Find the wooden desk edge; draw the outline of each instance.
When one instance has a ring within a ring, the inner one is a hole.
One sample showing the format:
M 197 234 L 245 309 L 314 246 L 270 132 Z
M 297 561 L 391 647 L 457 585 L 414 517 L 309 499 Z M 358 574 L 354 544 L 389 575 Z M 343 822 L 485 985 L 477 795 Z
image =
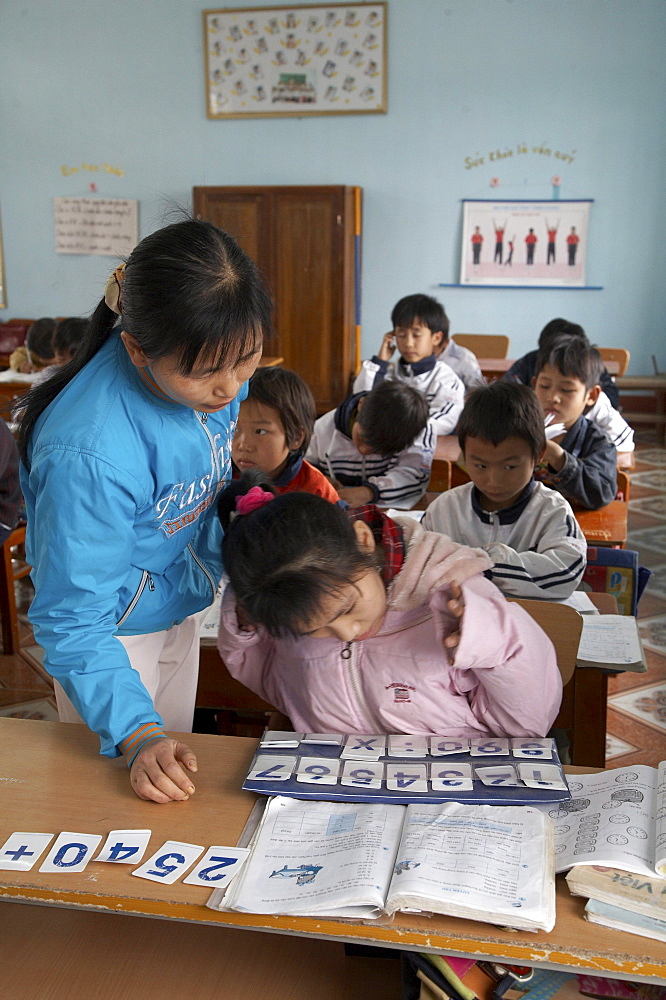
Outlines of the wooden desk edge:
M 62 893 L 30 887 L 2 887 L 0 896 L 3 900 L 177 921 L 336 941 L 434 953 L 456 954 L 483 960 L 511 961 L 520 964 L 569 971 L 591 972 L 608 977 L 634 978 L 645 982 L 666 980 L 666 964 L 619 953 L 613 958 L 599 955 L 589 949 L 563 950 L 561 945 L 547 940 L 511 943 L 496 935 L 501 931 L 493 925 L 460 920 L 464 924 L 481 928 L 475 933 L 434 933 L 387 921 L 356 923 L 331 919 L 244 914 L 211 910 L 198 904 L 173 903 L 167 906 L 154 900 L 105 897 L 95 894 Z M 566 898 L 579 907 L 582 921 L 584 900 L 571 897 L 562 877 L 558 881 L 558 902 Z M 402 914 L 403 920 L 410 915 Z

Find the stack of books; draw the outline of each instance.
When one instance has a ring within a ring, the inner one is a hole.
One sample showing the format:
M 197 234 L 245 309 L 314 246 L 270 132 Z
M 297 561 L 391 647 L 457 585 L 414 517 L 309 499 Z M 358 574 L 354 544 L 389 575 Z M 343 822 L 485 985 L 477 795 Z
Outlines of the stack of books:
M 641 875 L 614 867 L 580 865 L 571 869 L 565 878 L 572 894 L 589 898 L 584 911 L 588 921 L 656 940 L 666 941 L 666 879 L 652 876 Z

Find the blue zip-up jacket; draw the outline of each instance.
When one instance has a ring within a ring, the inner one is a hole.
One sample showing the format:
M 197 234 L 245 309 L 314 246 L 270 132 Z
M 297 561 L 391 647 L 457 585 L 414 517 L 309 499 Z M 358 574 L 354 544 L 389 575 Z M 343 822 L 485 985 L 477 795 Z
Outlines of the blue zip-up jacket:
M 116 635 L 144 634 L 167 629 L 211 604 L 221 575 L 221 529 L 215 513 L 217 493 L 230 478 L 231 442 L 246 385 L 230 405 L 217 413 L 203 415 L 164 396 L 146 371 L 134 367 L 117 332 L 63 390 L 37 420 L 21 477 L 28 522 L 26 549 L 36 590 L 29 614 L 37 640 L 45 650 L 45 668 L 60 682 L 87 725 L 100 736 L 102 754 L 117 757 L 121 743 L 143 726 L 158 730 L 162 721 Z

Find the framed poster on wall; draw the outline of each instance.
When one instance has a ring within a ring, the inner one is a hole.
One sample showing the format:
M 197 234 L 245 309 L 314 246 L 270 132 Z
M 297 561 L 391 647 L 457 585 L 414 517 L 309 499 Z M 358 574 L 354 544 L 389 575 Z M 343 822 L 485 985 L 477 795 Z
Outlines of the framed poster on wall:
M 589 218 L 591 199 L 569 201 L 493 200 L 463 200 L 463 216 L 460 283 L 466 285 L 547 286 L 586 286 L 585 276 Z
M 277 7 L 249 7 L 203 11 L 207 115 L 210 119 L 279 116 L 381 113 L 387 111 L 387 2 L 354 4 L 324 4 Z

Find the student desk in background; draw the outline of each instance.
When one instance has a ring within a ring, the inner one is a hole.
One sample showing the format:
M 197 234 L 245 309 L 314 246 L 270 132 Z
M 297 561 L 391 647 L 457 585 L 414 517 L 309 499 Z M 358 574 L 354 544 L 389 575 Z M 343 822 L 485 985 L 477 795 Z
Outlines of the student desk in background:
M 128 939 L 139 942 L 146 930 L 140 917 L 157 917 L 173 921 L 179 930 L 163 938 L 164 958 L 145 955 L 142 975 L 162 986 L 162 994 L 181 1000 L 158 973 L 176 958 L 191 976 L 191 988 L 201 1000 L 215 994 L 201 991 L 216 967 L 219 996 L 232 996 L 237 1000 L 264 995 L 276 1000 L 306 997 L 305 993 L 274 989 L 268 980 L 263 990 L 244 991 L 244 975 L 251 981 L 253 962 L 260 966 L 267 950 L 278 958 L 275 934 L 306 938 L 308 942 L 287 944 L 293 987 L 304 974 L 304 963 L 312 958 L 312 938 L 468 956 L 663 984 L 666 980 L 666 944 L 583 922 L 584 899 L 571 896 L 562 876 L 557 879 L 557 924 L 551 933 L 510 931 L 487 924 L 437 915 L 399 914 L 391 921 L 339 921 L 329 918 L 280 917 L 212 911 L 204 906 L 211 890 L 178 882 L 168 886 L 130 876 L 131 866 L 91 862 L 80 874 L 0 871 L 0 901 L 52 904 L 86 912 L 88 918 L 78 923 L 80 959 L 95 967 L 106 946 L 94 911 L 126 915 Z M 191 800 L 162 806 L 140 801 L 131 790 L 124 760 L 109 761 L 98 755 L 98 738 L 81 725 L 0 718 L 1 792 L 0 838 L 17 831 L 108 833 L 113 828 L 151 828 L 147 857 L 169 838 L 206 846 L 236 844 L 256 797 L 240 789 L 256 747 L 257 740 L 196 734 L 179 734 L 197 754 L 200 770 L 196 777 L 197 792 Z M 2 984 L 11 976 L 24 982 L 37 970 L 45 951 L 52 954 L 50 982 L 57 983 L 59 970 L 72 977 L 76 971 L 46 938 L 54 912 L 35 913 L 29 950 L 23 946 L 20 976 L 13 965 L 11 936 L 2 930 Z M 272 935 L 253 935 L 244 970 L 232 963 L 239 932 L 272 931 Z M 329 962 L 316 967 L 321 981 L 312 994 L 323 1000 L 335 994 L 326 991 L 326 978 L 334 972 Z M 208 947 L 196 949 L 191 959 L 187 944 L 194 936 L 181 922 L 198 925 Z M 337 994 L 371 997 L 382 995 L 355 989 Z M 116 967 L 124 969 L 125 952 L 116 954 Z M 116 1000 L 101 984 L 99 996 Z M 152 997 L 148 983 L 140 996 Z M 69 997 L 77 993 L 65 990 L 56 996 Z M 205 924 L 214 925 L 216 940 Z M 25 913 L 15 915 L 24 924 Z
M 627 538 L 628 503 L 622 500 L 614 500 L 605 506 L 596 510 L 589 510 L 573 505 L 574 515 L 587 541 L 591 544 L 606 546 L 614 546 L 624 548 Z

